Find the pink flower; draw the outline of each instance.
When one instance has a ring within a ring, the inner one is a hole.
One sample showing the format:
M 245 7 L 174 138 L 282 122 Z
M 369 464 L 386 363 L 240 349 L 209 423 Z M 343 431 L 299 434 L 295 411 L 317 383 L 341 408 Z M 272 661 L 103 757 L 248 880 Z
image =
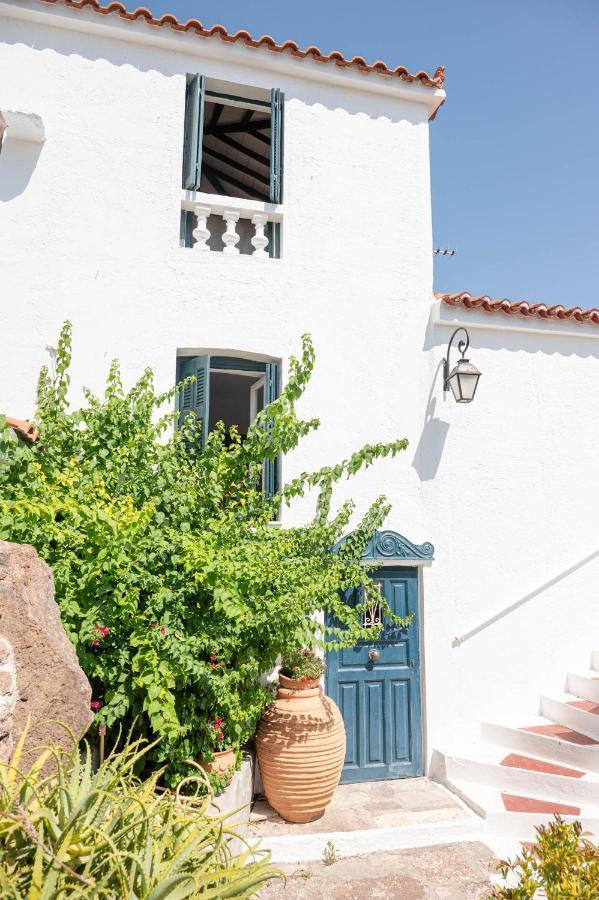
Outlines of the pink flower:
M 157 627 L 157 623 L 154 622 L 150 624 L 151 629 L 152 628 L 156 628 Z
M 223 719 L 220 717 L 216 717 L 214 721 L 215 724 L 221 726 L 219 725 L 223 724 Z
M 214 669 L 217 667 L 217 664 L 214 662 L 211 663 L 211 668 Z
M 166 629 L 163 625 L 160 629 L 160 632 L 162 636 L 165 636 L 166 634 Z
M 90 702 L 90 706 L 92 710 L 96 711 L 100 709 L 102 705 L 101 701 L 95 700 Z
M 94 647 L 99 646 L 100 641 L 98 640 L 100 639 L 95 638 L 92 642 L 92 646 Z
M 210 656 L 210 660 L 214 662 L 217 658 L 217 654 L 215 653 L 211 653 Z
M 95 625 L 97 626 L 94 626 L 96 631 L 100 632 L 103 638 L 107 636 L 110 632 L 108 628 L 106 627 Z
M 222 740 L 224 735 L 222 731 L 219 731 L 217 735 L 217 739 L 220 740 Z

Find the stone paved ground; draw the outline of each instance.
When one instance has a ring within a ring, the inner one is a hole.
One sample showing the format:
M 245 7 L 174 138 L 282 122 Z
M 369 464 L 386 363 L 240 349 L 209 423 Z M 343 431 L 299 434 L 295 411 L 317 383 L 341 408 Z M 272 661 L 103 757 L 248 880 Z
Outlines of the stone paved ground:
M 338 859 L 334 864 L 326 866 L 321 862 L 306 863 L 299 866 L 283 866 L 288 881 L 274 883 L 259 894 L 263 900 L 357 900 L 445 900 L 487 900 L 491 890 L 489 876 L 494 869 L 494 857 L 490 850 L 482 843 L 457 843 Z
M 340 785 L 325 812 L 318 820 L 302 825 L 293 824 L 283 821 L 265 801 L 257 801 L 253 808 L 251 833 L 263 838 L 268 847 L 268 836 L 313 834 L 331 832 L 349 832 L 359 829 L 445 824 L 464 821 L 468 816 L 463 807 L 447 789 L 425 777 Z

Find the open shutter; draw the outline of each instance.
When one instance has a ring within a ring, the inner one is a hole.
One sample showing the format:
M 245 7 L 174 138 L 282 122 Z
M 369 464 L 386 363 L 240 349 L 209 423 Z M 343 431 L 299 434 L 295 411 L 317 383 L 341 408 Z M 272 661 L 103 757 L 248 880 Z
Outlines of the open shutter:
M 189 190 L 200 190 L 203 129 L 204 100 L 205 92 L 205 79 L 203 75 L 196 74 L 188 80 L 186 87 L 185 118 L 183 159 L 182 182 L 183 188 Z
M 278 375 L 278 365 L 274 363 L 267 363 L 265 377 L 264 401 L 265 407 L 279 396 Z M 277 491 L 279 486 L 278 469 L 278 460 L 266 460 L 264 464 L 264 490 L 267 496 L 272 497 Z
M 209 410 L 210 376 L 210 355 L 182 358 L 179 369 L 179 381 L 191 375 L 196 377 L 195 383 L 186 386 L 179 395 L 179 426 L 183 423 L 188 414 L 193 411 L 198 419 L 202 419 L 201 438 L 201 448 L 204 447 L 208 434 Z
M 193 214 L 191 211 L 183 210 L 181 212 L 180 227 L 180 247 L 193 247 L 193 237 L 192 233 L 193 229 Z
M 282 203 L 283 195 L 283 110 L 284 96 L 279 89 L 271 89 L 271 130 L 270 153 L 270 201 L 274 203 Z

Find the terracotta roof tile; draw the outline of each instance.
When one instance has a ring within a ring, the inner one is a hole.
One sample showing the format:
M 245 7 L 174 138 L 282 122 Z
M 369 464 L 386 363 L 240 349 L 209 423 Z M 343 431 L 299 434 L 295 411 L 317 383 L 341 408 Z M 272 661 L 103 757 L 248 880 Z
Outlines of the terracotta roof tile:
M 13 429 L 19 437 L 30 443 L 36 442 L 40 436 L 38 431 L 34 423 L 28 421 L 17 419 L 12 417 L 6 416 L 6 422 L 9 428 Z
M 589 308 L 585 309 L 578 306 L 568 307 L 559 304 L 551 306 L 541 303 L 530 303 L 523 301 L 511 301 L 507 299 L 492 300 L 489 296 L 471 296 L 467 291 L 462 293 L 446 294 L 435 293 L 435 297 L 450 307 L 461 306 L 470 310 L 481 309 L 489 313 L 501 313 L 529 318 L 534 317 L 545 319 L 572 320 L 581 324 L 594 324 L 599 325 L 599 308 Z
M 88 7 L 94 12 L 105 16 L 115 14 L 126 21 L 144 20 L 149 26 L 162 27 L 168 26 L 175 31 L 182 32 L 190 31 L 203 38 L 217 37 L 227 43 L 241 42 L 245 45 L 254 48 L 264 47 L 272 52 L 281 53 L 288 53 L 297 58 L 309 58 L 321 63 L 333 63 L 342 68 L 354 67 L 365 73 L 375 72 L 384 76 L 395 76 L 409 83 L 418 81 L 425 86 L 443 89 L 445 78 L 445 67 L 438 67 L 432 76 L 422 70 L 411 74 L 405 66 L 390 68 L 383 61 L 378 60 L 370 64 L 360 55 L 348 59 L 338 50 L 325 54 L 314 44 L 302 50 L 295 41 L 289 40 L 279 43 L 270 35 L 264 35 L 256 39 L 247 31 L 242 29 L 232 33 L 223 26 L 218 24 L 206 29 L 198 19 L 190 19 L 185 22 L 180 22 L 174 14 L 167 14 L 156 19 L 148 8 L 141 7 L 129 12 L 121 2 L 110 2 L 104 7 L 96 0 L 39 0 L 50 5 L 59 3 L 71 9 L 81 9 Z

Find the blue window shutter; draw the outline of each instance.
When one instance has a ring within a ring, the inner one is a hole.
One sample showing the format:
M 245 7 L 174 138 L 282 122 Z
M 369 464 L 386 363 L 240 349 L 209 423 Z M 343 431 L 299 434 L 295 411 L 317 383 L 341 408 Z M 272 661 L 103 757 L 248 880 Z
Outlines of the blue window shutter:
M 189 190 L 200 190 L 201 166 L 205 85 L 205 79 L 203 75 L 197 74 L 188 79 L 186 89 L 184 138 L 182 180 L 183 188 Z
M 264 399 L 265 406 L 275 400 L 279 395 L 279 368 L 277 364 L 273 363 L 266 363 Z M 264 491 L 268 497 L 272 497 L 277 493 L 279 486 L 279 474 L 278 459 L 276 460 L 266 460 L 264 466 Z
M 202 420 L 201 437 L 201 448 L 204 447 L 208 434 L 209 412 L 210 376 L 210 355 L 194 357 L 185 357 L 181 359 L 179 367 L 179 381 L 193 375 L 196 379 L 194 383 L 185 387 L 179 395 L 179 426 L 183 423 L 188 414 L 193 411 L 198 419 Z
M 271 130 L 270 153 L 270 201 L 274 203 L 282 203 L 283 197 L 283 116 L 284 96 L 280 90 L 275 88 L 271 90 Z
M 180 229 L 180 240 L 179 242 L 181 247 L 193 247 L 193 238 L 192 234 L 193 226 L 193 219 L 194 217 L 192 212 L 187 210 L 181 210 Z
M 281 253 L 281 224 L 278 222 L 271 222 L 273 221 L 267 223 L 266 234 L 268 238 L 269 242 L 267 249 L 270 258 L 280 259 Z

